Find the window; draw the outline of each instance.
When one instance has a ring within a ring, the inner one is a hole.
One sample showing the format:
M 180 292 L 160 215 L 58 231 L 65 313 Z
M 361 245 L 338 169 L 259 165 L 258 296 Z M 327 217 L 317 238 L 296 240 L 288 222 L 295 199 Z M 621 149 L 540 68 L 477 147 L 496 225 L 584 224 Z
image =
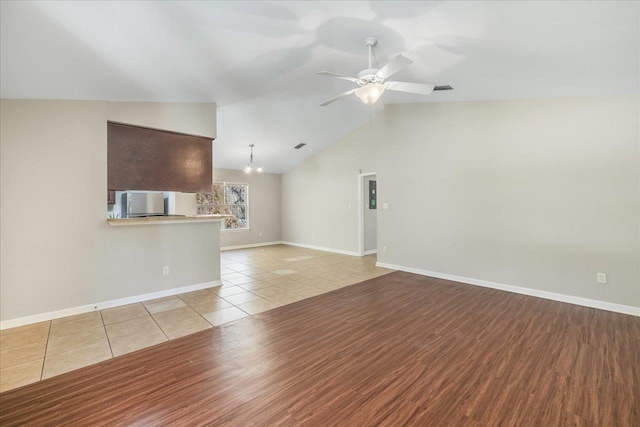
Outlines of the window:
M 213 183 L 212 193 L 197 193 L 197 214 L 201 215 L 220 214 L 233 215 L 233 217 L 225 218 L 221 225 L 223 230 L 249 229 L 248 216 L 248 184 L 240 183 Z

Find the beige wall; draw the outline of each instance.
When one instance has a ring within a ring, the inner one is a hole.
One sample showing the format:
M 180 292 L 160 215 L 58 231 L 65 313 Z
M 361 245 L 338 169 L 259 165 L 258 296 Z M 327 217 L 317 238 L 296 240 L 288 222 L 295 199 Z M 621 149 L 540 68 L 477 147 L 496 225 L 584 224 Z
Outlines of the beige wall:
M 282 176 L 282 240 L 296 243 L 340 250 L 356 254 L 358 250 L 358 219 L 357 214 L 358 181 L 357 174 L 376 171 L 379 164 L 378 158 L 382 150 L 381 144 L 385 139 L 383 135 L 376 136 L 376 131 L 385 132 L 388 127 L 380 127 L 375 118 L 371 127 L 367 125 L 358 129 L 342 139 L 332 144 Z M 382 192 L 378 183 L 378 193 Z
M 6 320 L 212 281 L 219 279 L 219 223 L 127 227 L 110 227 L 106 221 L 107 161 L 107 103 L 86 101 L 48 101 L 2 100 L 0 112 L 0 137 L 1 181 L 0 204 L 1 320 Z M 170 266 L 171 275 L 162 276 L 162 266 Z M 215 115 L 210 117 L 211 107 L 202 116 L 215 122 Z
M 391 105 L 369 125 L 360 128 L 282 176 L 283 240 L 357 252 L 357 175 L 360 170 L 378 172 L 378 257 L 380 262 L 632 306 L 640 306 L 640 209 L 639 96 L 425 104 Z M 596 284 L 596 272 L 608 273 L 608 285 Z M 389 203 L 389 210 L 381 209 L 384 202 Z M 383 246 L 388 246 L 388 253 L 382 253 Z
M 216 138 L 216 104 L 206 103 L 162 103 L 140 102 L 108 102 L 107 107 L 107 120 L 165 130 L 169 130 L 194 135 Z
M 215 182 L 236 182 L 249 184 L 249 224 L 250 230 L 232 231 L 222 231 L 220 239 L 222 247 L 256 244 L 277 241 L 281 241 L 281 175 L 264 173 L 247 175 L 243 171 L 216 168 L 215 173 Z
M 196 193 L 187 193 L 175 192 L 175 212 L 167 212 L 177 214 L 190 216 L 197 215 L 197 206 Z

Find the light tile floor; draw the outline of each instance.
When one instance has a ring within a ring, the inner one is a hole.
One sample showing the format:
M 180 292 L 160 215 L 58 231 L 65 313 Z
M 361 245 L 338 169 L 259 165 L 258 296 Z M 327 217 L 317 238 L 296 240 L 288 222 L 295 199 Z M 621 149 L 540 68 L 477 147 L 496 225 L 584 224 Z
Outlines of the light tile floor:
M 337 289 L 391 272 L 391 270 L 375 267 L 376 255 L 361 258 L 281 245 L 221 252 L 221 286 L 54 320 L 0 331 L 0 392 L 8 390 L 164 342 Z

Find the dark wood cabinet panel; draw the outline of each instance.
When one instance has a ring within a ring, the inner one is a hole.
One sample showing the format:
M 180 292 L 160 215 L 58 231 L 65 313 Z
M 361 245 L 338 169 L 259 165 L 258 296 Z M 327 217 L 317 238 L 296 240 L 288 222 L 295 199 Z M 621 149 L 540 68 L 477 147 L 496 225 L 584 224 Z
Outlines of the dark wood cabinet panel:
M 196 192 L 210 191 L 212 183 L 212 140 L 209 138 L 116 123 L 108 122 L 108 190 L 138 190 Z
M 112 205 L 116 203 L 116 195 L 115 191 L 111 190 L 108 190 L 107 195 L 108 195 L 107 200 L 107 204 Z

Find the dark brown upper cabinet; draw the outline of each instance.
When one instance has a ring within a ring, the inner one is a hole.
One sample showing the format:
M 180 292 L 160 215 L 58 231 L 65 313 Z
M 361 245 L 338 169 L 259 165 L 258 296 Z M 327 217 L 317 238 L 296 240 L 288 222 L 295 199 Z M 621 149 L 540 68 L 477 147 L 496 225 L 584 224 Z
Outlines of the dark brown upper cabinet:
M 177 191 L 190 193 L 211 191 L 212 181 L 212 139 L 208 138 L 117 123 L 108 121 L 108 190 L 119 190 Z

